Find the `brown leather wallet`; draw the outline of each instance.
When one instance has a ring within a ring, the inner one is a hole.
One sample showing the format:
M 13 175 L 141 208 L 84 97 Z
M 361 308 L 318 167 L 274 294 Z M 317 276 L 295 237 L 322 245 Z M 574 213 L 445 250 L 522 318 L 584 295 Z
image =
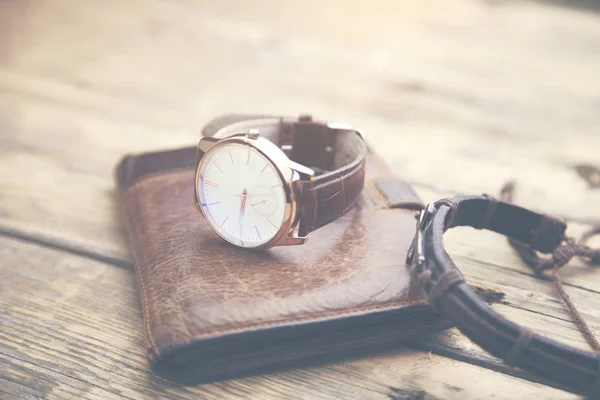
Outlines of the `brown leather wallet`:
M 119 163 L 117 173 L 123 221 L 129 238 L 143 311 L 144 327 L 150 363 L 156 374 L 184 383 L 194 383 L 265 371 L 306 362 L 323 362 L 394 346 L 403 339 L 449 327 L 449 323 L 431 310 L 405 268 L 404 259 L 415 230 L 414 213 L 423 205 L 409 185 L 391 176 L 386 166 L 372 152 L 366 155 L 367 173 L 364 189 L 352 209 L 339 219 L 313 233 L 305 245 L 253 251 L 238 248 L 220 239 L 196 210 L 194 202 L 195 146 L 176 150 L 127 156 Z
M 471 290 L 443 247 L 442 236 L 447 229 L 464 226 L 490 230 L 505 235 L 526 245 L 533 251 L 551 253 L 565 240 L 566 223 L 552 217 L 485 196 L 460 196 L 430 204 L 420 214 L 416 236 L 407 258 L 407 264 L 411 273 L 422 285 L 431 305 L 443 315 L 454 322 L 461 331 L 484 349 L 497 357 L 502 358 L 507 365 L 516 366 L 535 374 L 554 386 L 596 399 L 600 399 L 600 354 L 569 347 L 536 334 L 505 319 L 486 304 Z

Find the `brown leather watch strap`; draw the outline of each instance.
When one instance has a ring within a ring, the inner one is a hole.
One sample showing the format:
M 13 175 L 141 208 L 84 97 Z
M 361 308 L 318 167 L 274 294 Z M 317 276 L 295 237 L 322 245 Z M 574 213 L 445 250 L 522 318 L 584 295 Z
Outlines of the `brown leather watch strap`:
M 600 360 L 598 354 L 569 347 L 531 332 L 503 318 L 476 295 L 464 281 L 443 246 L 442 235 L 448 229 L 459 226 L 468 226 L 487 229 L 510 237 L 527 244 L 537 251 L 548 253 L 553 251 L 564 241 L 566 225 L 560 220 L 485 196 L 462 196 L 447 199 L 430 206 L 421 214 L 414 243 L 407 260 L 412 273 L 416 274 L 431 302 L 437 311 L 454 322 L 461 331 L 484 349 L 507 363 L 531 372 L 557 387 L 594 398 L 600 398 Z
M 346 126 L 318 121 L 307 115 L 302 115 L 297 118 L 231 114 L 210 121 L 203 131 L 203 136 L 212 136 L 225 137 L 231 134 L 242 133 L 249 129 L 257 129 L 263 137 L 267 138 L 280 147 L 292 161 L 312 169 L 315 173 L 315 177 L 303 185 L 298 201 L 300 205 L 299 235 L 304 236 L 344 215 L 352 206 L 363 188 L 365 176 L 365 158 L 367 151 L 367 146 L 360 132 Z

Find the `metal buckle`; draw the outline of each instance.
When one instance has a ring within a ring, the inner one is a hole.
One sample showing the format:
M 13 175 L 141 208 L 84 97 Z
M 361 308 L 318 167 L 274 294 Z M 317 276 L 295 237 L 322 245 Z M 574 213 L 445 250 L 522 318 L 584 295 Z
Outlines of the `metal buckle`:
M 411 269 L 416 268 L 420 269 L 426 261 L 424 251 L 424 235 L 429 226 L 436 208 L 433 203 L 429 203 L 426 207 L 415 216 L 417 220 L 416 225 L 416 230 L 415 235 L 408 252 L 406 262 L 407 267 Z

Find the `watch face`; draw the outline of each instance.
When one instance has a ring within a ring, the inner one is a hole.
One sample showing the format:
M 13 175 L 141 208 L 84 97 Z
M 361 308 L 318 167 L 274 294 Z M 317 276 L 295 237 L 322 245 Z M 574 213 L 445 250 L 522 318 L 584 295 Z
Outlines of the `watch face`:
M 234 244 L 245 247 L 258 247 L 268 242 L 275 237 L 284 222 L 286 199 L 283 183 L 274 164 L 252 146 L 234 143 L 225 143 L 217 145 L 204 155 L 199 167 L 197 185 L 198 200 L 209 223 L 222 237 Z

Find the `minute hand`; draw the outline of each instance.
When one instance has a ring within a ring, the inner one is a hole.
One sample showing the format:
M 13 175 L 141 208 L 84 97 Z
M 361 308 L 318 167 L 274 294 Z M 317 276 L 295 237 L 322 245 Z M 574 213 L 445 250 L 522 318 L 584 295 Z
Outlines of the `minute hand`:
M 243 189 L 241 196 L 242 197 L 241 201 L 239 217 L 240 233 L 240 238 L 242 234 L 242 225 L 245 208 L 247 197 L 247 193 L 246 189 Z

